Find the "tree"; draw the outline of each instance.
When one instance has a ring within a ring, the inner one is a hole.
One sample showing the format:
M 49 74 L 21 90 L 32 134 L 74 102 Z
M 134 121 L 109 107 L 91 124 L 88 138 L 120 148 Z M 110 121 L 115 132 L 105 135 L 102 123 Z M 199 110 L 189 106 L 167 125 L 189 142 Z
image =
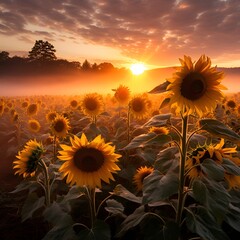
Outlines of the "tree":
M 84 71 L 92 70 L 91 69 L 91 65 L 86 59 L 82 64 L 81 70 L 82 69 Z
M 3 51 L 1 51 L 0 54 L 0 62 L 3 62 L 9 59 L 9 52 Z
M 36 40 L 35 44 L 32 49 L 33 50 L 29 51 L 28 57 L 32 60 L 50 61 L 55 60 L 57 59 L 55 55 L 56 49 L 55 51 L 54 46 L 47 41 L 40 40 Z

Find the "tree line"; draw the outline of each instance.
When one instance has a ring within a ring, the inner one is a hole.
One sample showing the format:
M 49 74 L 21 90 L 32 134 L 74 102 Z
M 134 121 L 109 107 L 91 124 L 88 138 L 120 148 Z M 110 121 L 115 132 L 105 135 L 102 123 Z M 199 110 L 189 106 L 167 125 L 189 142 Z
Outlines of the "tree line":
M 126 72 L 127 70 L 123 68 L 119 69 L 114 67 L 112 63 L 104 62 L 99 64 L 95 63 L 91 64 L 87 59 L 81 64 L 80 62 L 76 61 L 69 61 L 65 59 L 58 59 L 55 54 L 56 52 L 55 48 L 52 44 L 47 41 L 40 40 L 36 40 L 34 45 L 28 53 L 28 57 L 22 57 L 16 56 L 10 57 L 9 52 L 5 51 L 0 51 L 0 75 L 16 75 L 39 74 L 50 74 L 74 72 L 96 72 L 100 73 L 113 72 Z

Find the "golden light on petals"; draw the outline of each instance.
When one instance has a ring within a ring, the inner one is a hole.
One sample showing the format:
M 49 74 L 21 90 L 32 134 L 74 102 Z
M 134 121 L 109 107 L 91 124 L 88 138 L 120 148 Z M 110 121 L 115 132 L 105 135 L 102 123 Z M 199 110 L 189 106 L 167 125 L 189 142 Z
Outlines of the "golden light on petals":
M 146 117 L 149 111 L 149 102 L 146 96 L 144 95 L 135 95 L 137 96 L 133 97 L 129 103 L 129 110 L 130 112 L 133 116 L 134 117 L 138 119 L 142 119 L 142 118 Z
M 52 132 L 52 134 L 56 136 L 56 137 L 65 138 L 67 135 L 70 128 L 70 124 L 68 119 L 65 117 L 59 114 L 58 113 L 52 122 L 50 128 Z
M 86 94 L 83 98 L 81 104 L 81 108 L 84 114 L 90 116 L 96 116 L 100 114 L 103 110 L 104 105 L 103 103 L 103 99 L 101 95 L 97 93 L 89 93 L 91 94 Z
M 57 116 L 57 112 L 53 111 L 51 111 L 47 113 L 46 116 L 46 120 L 51 123 L 55 118 Z
M 154 126 L 150 128 L 149 131 L 149 132 L 153 132 L 160 135 L 165 135 L 169 134 L 169 129 L 165 127 L 154 127 Z
M 72 185 L 76 183 L 79 186 L 86 186 L 93 189 L 93 188 L 97 187 L 101 188 L 102 184 L 102 181 L 108 183 L 112 180 L 114 180 L 112 173 L 115 173 L 120 170 L 120 169 L 116 163 L 121 156 L 120 154 L 115 153 L 115 147 L 110 145 L 110 143 L 105 143 L 104 139 L 100 135 L 95 138 L 90 142 L 83 132 L 80 139 L 76 136 L 70 138 L 71 145 L 66 145 L 62 144 L 59 146 L 63 149 L 59 153 L 58 158 L 64 162 L 59 170 L 66 178 L 66 182 Z
M 217 71 L 216 67 L 211 67 L 211 61 L 209 57 L 202 55 L 195 64 L 189 56 L 184 56 L 184 59 L 180 59 L 181 66 L 174 74 L 172 78 L 168 80 L 170 83 L 167 89 L 170 91 L 171 95 L 170 105 L 174 108 L 176 108 L 176 112 L 183 112 L 186 114 L 197 113 L 200 117 L 205 112 L 213 111 L 215 109 L 217 102 L 220 102 L 223 98 L 221 90 L 226 89 L 225 87 L 220 84 L 220 83 L 224 76 L 223 72 Z
M 41 127 L 41 126 L 38 120 L 32 119 L 28 121 L 28 126 L 30 131 L 35 132 L 39 132 Z

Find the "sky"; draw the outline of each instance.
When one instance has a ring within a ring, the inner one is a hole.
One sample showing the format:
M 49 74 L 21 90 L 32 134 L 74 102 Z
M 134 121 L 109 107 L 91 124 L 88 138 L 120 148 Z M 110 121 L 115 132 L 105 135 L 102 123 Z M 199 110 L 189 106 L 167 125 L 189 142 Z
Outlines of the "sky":
M 214 64 L 221 67 L 240 67 L 240 0 L 234 0 L 41 0 L 0 0 L 0 51 L 8 51 L 10 55 L 27 56 L 36 40 L 49 41 L 56 48 L 56 57 L 64 59 L 82 62 L 86 59 L 92 63 L 110 62 L 115 66 L 124 66 L 136 62 L 144 62 L 149 68 L 179 65 L 179 59 L 186 55 L 191 56 L 193 60 L 197 60 L 203 53 L 209 56 Z

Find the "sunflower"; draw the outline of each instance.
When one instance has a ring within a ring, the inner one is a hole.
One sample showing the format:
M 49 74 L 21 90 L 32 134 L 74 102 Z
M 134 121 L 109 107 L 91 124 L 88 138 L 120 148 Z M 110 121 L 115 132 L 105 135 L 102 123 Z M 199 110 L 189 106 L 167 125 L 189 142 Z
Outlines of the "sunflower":
M 103 105 L 104 107 L 102 96 L 100 94 L 96 93 L 89 93 L 91 94 L 86 94 L 83 98 L 81 104 L 81 108 L 84 114 L 92 117 L 95 116 L 99 115 L 103 110 Z
M 80 139 L 76 136 L 70 138 L 71 146 L 59 144 L 63 150 L 59 152 L 60 156 L 58 156 L 59 159 L 65 161 L 59 169 L 65 178 L 67 175 L 66 182 L 72 185 L 75 183 L 79 186 L 86 186 L 93 189 L 93 188 L 97 187 L 101 188 L 101 179 L 108 184 L 110 179 L 114 180 L 112 173 L 114 173 L 120 169 L 116 163 L 121 156 L 121 155 L 115 153 L 115 146 L 111 146 L 110 143 L 105 143 L 104 139 L 100 135 L 91 141 L 88 140 L 83 132 Z
M 51 111 L 47 113 L 46 116 L 46 120 L 51 123 L 55 118 L 57 116 L 57 112 L 53 111 Z
M 182 66 L 178 68 L 178 71 L 173 75 L 172 79 L 167 79 L 170 83 L 167 90 L 170 90 L 171 97 L 170 102 L 171 107 L 175 108 L 177 113 L 179 112 L 183 112 L 186 114 L 190 114 L 196 112 L 200 117 L 204 112 L 208 112 L 214 110 L 218 101 L 222 100 L 223 96 L 220 90 L 226 88 L 219 83 L 223 78 L 223 72 L 218 72 L 215 67 L 211 67 L 211 61 L 209 57 L 202 55 L 196 63 L 194 64 L 189 56 L 184 56 L 184 60 L 180 59 L 181 64 Z
M 188 171 L 188 175 L 190 179 L 198 177 L 203 175 L 206 173 L 203 173 L 200 164 L 206 159 L 210 159 L 214 160 L 217 164 L 221 164 L 224 157 L 230 160 L 237 165 L 240 166 L 240 160 L 239 158 L 234 156 L 237 152 L 236 147 L 234 147 L 224 148 L 224 139 L 222 139 L 219 143 L 215 145 L 211 144 L 207 146 L 200 146 L 198 147 L 194 150 L 192 152 L 188 157 L 186 161 L 186 171 Z M 238 176 L 237 176 L 230 174 L 226 171 L 225 172 L 224 177 L 227 182 L 228 182 L 229 188 L 235 187 L 238 186 L 240 187 L 240 182 Z M 233 182 L 235 178 L 236 182 Z
M 78 107 L 78 103 L 77 100 L 71 100 L 70 102 L 70 106 L 75 109 Z
M 33 104 L 28 105 L 27 110 L 27 115 L 30 116 L 35 115 L 37 113 L 38 109 L 38 105 L 35 103 L 31 103 Z
M 38 120 L 37 120 L 31 119 L 33 120 L 29 120 L 28 123 L 29 130 L 33 132 L 39 132 L 41 127 L 41 126 Z
M 138 95 L 134 97 L 133 97 L 129 103 L 129 110 L 130 112 L 133 116 L 134 117 L 138 119 L 143 119 L 148 113 L 149 107 L 149 103 L 147 97 L 143 95 Z
M 152 126 L 149 130 L 149 132 L 153 132 L 160 135 L 165 135 L 169 134 L 169 132 L 168 128 L 164 127 L 156 127 Z
M 29 104 L 29 102 L 28 101 L 24 101 L 24 103 L 23 101 L 21 105 L 22 107 L 23 108 L 27 108 Z
M 56 137 L 60 137 L 65 138 L 68 133 L 69 129 L 70 129 L 69 120 L 65 117 L 61 115 L 57 114 L 53 121 L 52 122 L 50 128 L 54 136 L 55 135 Z
M 18 152 L 18 155 L 15 157 L 19 160 L 15 160 L 13 163 L 13 169 L 16 169 L 15 176 L 16 174 L 23 175 L 24 178 L 34 176 L 37 169 L 38 164 L 44 150 L 42 144 L 38 142 L 35 140 L 29 140 L 22 151 Z
M 143 166 L 145 167 L 142 167 L 138 168 L 136 173 L 135 174 L 133 178 L 133 183 L 136 185 L 137 191 L 142 191 L 143 186 L 143 182 L 144 178 L 151 174 L 152 173 L 154 169 L 151 167 Z
M 233 100 L 228 100 L 226 104 L 227 106 L 228 107 L 232 109 L 235 109 L 237 105 L 235 101 Z
M 129 88 L 123 85 L 119 85 L 119 87 L 118 88 L 113 90 L 114 92 L 115 90 L 114 96 L 116 100 L 117 100 L 120 105 L 124 105 L 128 103 L 130 99 L 130 92 Z

